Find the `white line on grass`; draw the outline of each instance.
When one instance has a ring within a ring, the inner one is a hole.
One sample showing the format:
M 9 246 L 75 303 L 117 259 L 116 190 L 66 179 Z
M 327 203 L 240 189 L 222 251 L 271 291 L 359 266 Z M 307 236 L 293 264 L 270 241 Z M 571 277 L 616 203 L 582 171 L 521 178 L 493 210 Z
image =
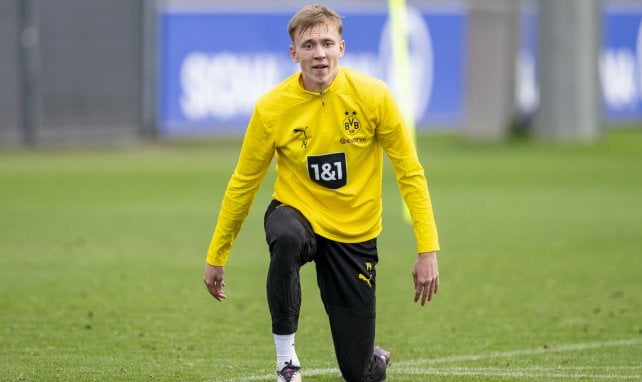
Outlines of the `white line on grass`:
M 523 378 L 577 379 L 590 378 L 622 380 L 633 379 L 639 379 L 642 368 L 638 367 L 601 367 L 581 366 L 573 367 L 505 369 L 493 368 L 453 368 L 429 369 L 417 368 L 417 366 L 495 359 L 551 353 L 572 352 L 611 347 L 641 345 L 642 340 L 632 339 L 626 340 L 571 344 L 501 352 L 493 352 L 486 354 L 466 355 L 427 359 L 423 359 L 395 362 L 393 367 L 388 370 L 391 375 L 420 375 L 443 376 L 477 376 Z M 338 368 L 321 368 L 319 369 L 303 369 L 303 376 L 338 375 Z M 227 382 L 245 382 L 270 380 L 274 379 L 274 374 L 259 375 L 225 380 Z M 609 371 L 609 374 L 601 374 L 600 371 Z M 627 371 L 636 374 L 626 374 Z
M 577 344 L 570 344 L 530 349 L 518 350 L 503 352 L 492 352 L 487 354 L 454 356 L 440 358 L 412 360 L 403 362 L 403 366 L 423 365 L 428 364 L 449 363 L 467 361 L 474 361 L 486 359 L 509 358 L 524 355 L 532 355 L 559 352 L 571 352 L 594 349 L 609 347 L 628 346 L 642 344 L 642 340 L 624 340 L 600 342 Z
M 524 369 L 518 368 L 502 369 L 504 368 L 491 368 L 483 369 L 473 368 L 469 369 L 465 368 L 421 369 L 411 368 L 406 368 L 399 372 L 392 368 L 388 372 L 389 375 L 441 376 L 465 376 L 498 377 L 516 379 L 523 378 L 527 378 L 531 379 L 535 378 L 547 380 L 554 379 L 561 379 L 565 380 L 574 379 L 585 379 L 590 378 L 594 379 L 617 380 L 632 380 L 640 378 L 641 368 L 635 369 L 628 369 L 619 371 L 619 374 L 609 373 L 605 373 L 599 368 L 592 368 L 591 371 L 580 372 L 573 370 L 553 368 L 541 368 L 537 369 L 529 368 Z

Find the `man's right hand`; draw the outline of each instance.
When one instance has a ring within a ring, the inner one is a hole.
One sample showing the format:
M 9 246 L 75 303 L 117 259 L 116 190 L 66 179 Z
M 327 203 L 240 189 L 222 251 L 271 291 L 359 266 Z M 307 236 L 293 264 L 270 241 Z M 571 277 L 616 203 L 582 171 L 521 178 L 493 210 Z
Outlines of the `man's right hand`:
M 415 289 L 415 294 L 414 301 L 416 302 L 421 299 L 421 305 L 424 306 L 427 301 L 431 301 L 434 294 L 438 293 L 439 287 L 439 276 L 436 252 L 427 252 L 425 253 L 419 253 L 412 271 Z
M 209 292 L 216 300 L 221 301 L 226 298 L 223 288 L 225 286 L 224 279 L 224 267 L 220 266 L 213 266 L 206 263 L 206 266 L 203 278 L 203 280 Z

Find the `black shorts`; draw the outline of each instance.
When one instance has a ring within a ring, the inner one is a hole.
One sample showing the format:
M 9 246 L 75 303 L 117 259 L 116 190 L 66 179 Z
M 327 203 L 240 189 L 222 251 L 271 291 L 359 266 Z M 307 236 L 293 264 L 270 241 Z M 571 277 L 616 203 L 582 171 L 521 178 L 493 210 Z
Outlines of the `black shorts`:
M 315 261 L 317 273 L 317 280 L 322 298 L 325 304 L 356 308 L 371 305 L 375 297 L 376 283 L 376 266 L 378 261 L 377 242 L 376 238 L 358 243 L 344 243 L 328 239 L 314 233 L 309 223 L 301 213 L 295 209 L 288 207 L 288 211 L 270 224 L 278 226 L 284 225 L 283 229 L 292 229 L 287 226 L 293 223 L 289 219 L 297 220 L 298 225 L 302 226 L 304 233 L 300 235 L 303 242 L 301 246 L 302 250 L 298 261 L 300 266 L 311 261 Z M 274 230 L 274 227 L 268 227 L 268 217 L 276 209 L 283 206 L 279 201 L 273 200 L 266 211 L 265 218 L 266 235 L 270 236 L 270 230 Z

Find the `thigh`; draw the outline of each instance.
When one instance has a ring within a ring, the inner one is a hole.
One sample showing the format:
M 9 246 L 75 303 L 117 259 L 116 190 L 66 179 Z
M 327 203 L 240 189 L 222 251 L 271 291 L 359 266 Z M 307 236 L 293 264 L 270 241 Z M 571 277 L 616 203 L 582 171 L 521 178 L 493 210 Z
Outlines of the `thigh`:
M 374 306 L 373 302 L 375 297 L 376 285 L 376 266 L 378 259 L 376 239 L 369 240 L 361 243 L 340 243 L 323 238 L 317 237 L 318 252 L 315 258 L 317 273 L 317 279 L 324 304 L 329 305 L 353 308 L 358 308 L 366 306 Z
M 270 256 L 278 255 L 290 258 L 292 262 L 297 263 L 299 266 L 313 260 L 316 250 L 316 237 L 309 222 L 299 211 L 292 207 L 280 203 L 279 201 L 273 200 L 267 208 L 264 218 L 264 224 L 266 239 L 270 249 Z

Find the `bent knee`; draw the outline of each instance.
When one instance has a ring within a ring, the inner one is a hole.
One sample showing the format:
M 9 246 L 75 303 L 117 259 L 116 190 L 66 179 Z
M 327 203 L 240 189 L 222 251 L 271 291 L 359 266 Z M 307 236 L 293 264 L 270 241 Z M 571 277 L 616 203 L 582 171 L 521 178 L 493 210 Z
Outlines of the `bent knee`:
M 277 208 L 267 217 L 265 231 L 266 229 L 266 238 L 269 244 L 276 241 L 295 244 L 304 242 L 309 235 L 307 231 L 310 229 L 306 226 L 307 222 L 303 216 L 296 209 L 286 206 L 282 206 Z
M 275 258 L 302 264 L 309 261 L 315 250 L 315 236 L 309 224 L 301 214 L 295 209 L 287 206 L 283 206 L 274 210 L 268 217 L 266 223 L 266 239 L 270 249 L 270 254 L 273 259 Z
M 271 246 L 276 244 L 291 247 L 303 247 L 303 243 L 305 242 L 305 232 L 299 225 L 293 224 L 288 224 L 284 225 L 281 225 L 277 227 L 273 227 L 266 232 L 266 238 L 269 245 Z

